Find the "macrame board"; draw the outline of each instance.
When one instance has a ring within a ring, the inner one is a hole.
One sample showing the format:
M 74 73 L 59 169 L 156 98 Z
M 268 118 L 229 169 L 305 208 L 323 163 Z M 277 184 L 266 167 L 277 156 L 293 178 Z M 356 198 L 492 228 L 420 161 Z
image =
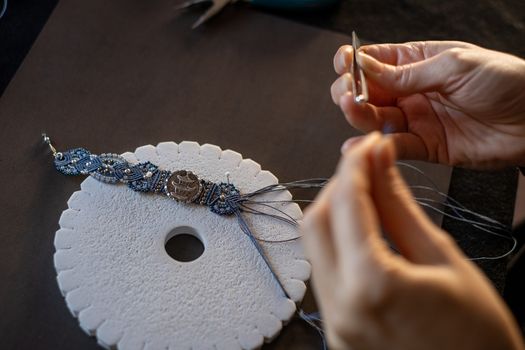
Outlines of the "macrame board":
M 54 258 L 58 282 L 70 310 L 87 333 L 96 336 L 99 343 L 106 348 L 115 347 L 122 350 L 145 349 L 253 349 L 274 338 L 291 317 L 306 291 L 305 281 L 310 277 L 310 265 L 304 258 L 299 241 L 280 243 L 261 242 L 268 258 L 292 300 L 285 297 L 254 246 L 241 230 L 236 218 L 216 215 L 203 206 L 176 202 L 165 196 L 135 192 L 124 185 L 107 184 L 88 177 L 68 201 L 68 209 L 63 212 L 55 239 L 56 252 Z M 217 182 L 226 181 L 225 173 L 230 172 L 230 180 L 243 194 L 277 182 L 277 178 L 254 161 L 242 158 L 242 154 L 207 144 L 201 146 L 194 142 L 163 142 L 156 147 L 149 145 L 138 148 L 134 153 L 124 153 L 126 160 L 133 163 L 149 161 L 163 169 L 176 170 L 191 170 L 201 178 Z M 179 262 L 168 256 L 164 246 L 170 232 L 177 227 L 192 227 L 205 245 L 204 254 L 190 262 Z M 298 236 L 297 227 L 268 217 L 244 214 L 255 236 L 267 240 L 281 240 Z M 287 203 L 278 208 L 299 220 L 303 214 L 296 203 Z M 291 200 L 290 192 L 266 194 L 262 199 Z

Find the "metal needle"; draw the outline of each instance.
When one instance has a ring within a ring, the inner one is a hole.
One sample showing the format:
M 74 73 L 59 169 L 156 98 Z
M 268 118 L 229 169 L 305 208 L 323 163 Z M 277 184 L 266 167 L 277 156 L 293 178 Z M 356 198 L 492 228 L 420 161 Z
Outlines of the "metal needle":
M 367 84 L 366 79 L 364 72 L 357 62 L 357 52 L 360 47 L 360 42 L 354 30 L 352 33 L 352 41 L 353 53 L 351 69 L 352 77 L 352 92 L 356 103 L 360 104 L 368 102 L 369 97 Z

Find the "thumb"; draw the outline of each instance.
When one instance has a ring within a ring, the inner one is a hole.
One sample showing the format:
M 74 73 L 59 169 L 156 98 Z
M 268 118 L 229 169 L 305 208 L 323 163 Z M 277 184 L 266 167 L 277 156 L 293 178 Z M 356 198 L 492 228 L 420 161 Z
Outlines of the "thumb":
M 439 228 L 433 224 L 413 198 L 410 191 L 401 176 L 397 168 L 394 164 L 395 154 L 392 139 L 384 138 L 378 144 L 372 157 L 372 195 L 379 219 L 387 235 L 405 258 L 410 261 L 420 264 L 440 264 L 450 261 L 453 253 L 458 250 L 451 238 Z
M 365 71 L 366 77 L 374 82 L 374 84 L 395 95 L 400 96 L 407 96 L 415 93 L 435 91 L 442 91 L 446 88 L 451 76 L 457 68 L 458 62 L 451 58 L 451 50 L 447 50 L 430 58 L 424 60 L 397 66 L 383 63 L 363 52 L 358 52 L 357 57 L 357 61 L 361 68 Z

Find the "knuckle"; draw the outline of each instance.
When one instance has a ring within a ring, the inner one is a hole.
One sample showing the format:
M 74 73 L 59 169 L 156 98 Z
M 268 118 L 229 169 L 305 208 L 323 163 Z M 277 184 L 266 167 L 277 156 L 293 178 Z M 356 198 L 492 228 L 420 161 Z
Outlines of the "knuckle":
M 405 44 L 409 49 L 407 53 L 408 57 L 413 58 L 411 59 L 416 59 L 420 57 L 426 57 L 426 53 L 428 50 L 428 43 L 424 41 L 423 42 L 419 41 L 409 41 L 411 42 L 406 42 Z
M 420 57 L 424 57 L 428 56 L 425 54 L 429 51 L 429 47 L 428 42 L 424 41 L 422 42 L 412 42 L 412 44 L 414 48 L 419 55 Z
M 466 50 L 464 48 L 456 47 L 455 48 L 451 48 L 445 51 L 444 55 L 448 58 L 454 60 L 458 61 L 462 59 Z
M 443 55 L 446 62 L 453 62 L 452 67 L 459 71 L 464 71 L 472 69 L 477 64 L 479 57 L 475 50 L 469 48 L 459 47 L 455 47 L 444 51 Z
M 400 66 L 399 66 L 395 69 L 394 78 L 396 85 L 401 86 L 407 87 L 410 86 L 413 79 L 412 70 L 413 72 L 413 65 L 412 63 L 404 65 Z

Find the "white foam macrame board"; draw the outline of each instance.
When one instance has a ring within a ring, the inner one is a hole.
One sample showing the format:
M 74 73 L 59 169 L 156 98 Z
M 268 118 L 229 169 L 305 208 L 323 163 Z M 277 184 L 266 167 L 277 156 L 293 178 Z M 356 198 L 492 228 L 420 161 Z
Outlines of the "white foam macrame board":
M 254 349 L 275 338 L 284 325 L 293 315 L 306 290 L 305 282 L 310 276 L 310 265 L 305 259 L 299 240 L 283 243 L 261 243 L 268 258 L 292 300 L 285 297 L 254 246 L 242 231 L 235 217 L 218 216 L 204 206 L 180 203 L 161 195 L 135 192 L 123 184 L 106 184 L 89 177 L 81 183 L 81 190 L 73 193 L 60 219 L 60 229 L 56 232 L 54 261 L 59 285 L 68 307 L 86 333 L 95 335 L 102 347 L 124 349 Z M 226 181 L 225 173 L 230 172 L 230 181 L 242 192 L 246 193 L 277 182 L 277 178 L 254 161 L 242 158 L 241 154 L 212 145 L 185 141 L 178 144 L 170 142 L 144 146 L 123 155 L 129 162 L 151 162 L 166 170 L 190 170 L 201 178 L 216 182 Z M 201 256 L 192 262 L 179 262 L 169 256 L 165 248 L 169 233 L 179 227 L 190 227 L 206 247 Z M 297 229 L 281 221 L 258 215 L 245 214 L 246 220 L 256 236 L 266 240 L 281 240 L 298 236 Z M 297 204 L 283 204 L 280 208 L 298 220 L 303 215 Z M 291 199 L 289 191 L 264 195 L 270 200 Z

